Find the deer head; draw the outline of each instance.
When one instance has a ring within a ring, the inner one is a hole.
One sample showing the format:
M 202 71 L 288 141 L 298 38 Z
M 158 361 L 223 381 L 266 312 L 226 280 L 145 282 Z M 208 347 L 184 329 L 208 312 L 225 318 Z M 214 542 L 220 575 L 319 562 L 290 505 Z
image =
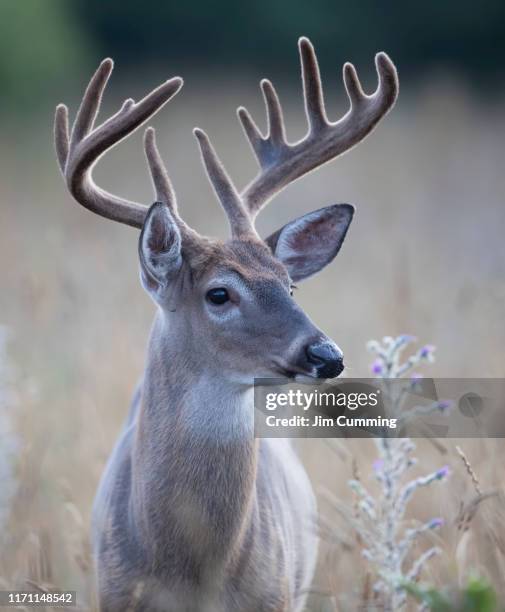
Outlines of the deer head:
M 354 214 L 354 207 L 346 203 L 327 206 L 295 219 L 262 241 L 253 224 L 258 213 L 271 198 L 291 182 L 341 154 L 362 140 L 391 108 L 397 98 L 398 82 L 395 67 L 384 52 L 375 56 L 379 84 L 373 95 L 364 94 L 353 65 L 344 64 L 343 77 L 350 103 L 349 111 L 336 123 L 327 119 L 316 54 L 309 40 L 303 37 L 299 42 L 304 98 L 308 127 L 307 135 L 295 144 L 287 141 L 281 105 L 273 85 L 266 79 L 261 84 L 267 112 L 268 132 L 263 136 L 245 108 L 238 108 L 238 115 L 259 164 L 259 173 L 240 193 L 224 169 L 205 131 L 194 129 L 207 174 L 230 225 L 231 239 L 223 243 L 197 234 L 179 215 L 175 194 L 156 145 L 154 129 L 148 128 L 145 135 L 145 150 L 157 200 L 150 208 L 119 198 L 99 188 L 92 179 L 92 169 L 101 155 L 153 115 L 181 88 L 182 79 L 172 78 L 137 103 L 127 99 L 118 113 L 93 130 L 101 99 L 113 65 L 111 60 L 104 60 L 88 86 L 70 134 L 67 108 L 61 104 L 56 110 L 55 137 L 58 159 L 70 192 L 81 205 L 107 218 L 142 229 L 139 242 L 140 273 L 143 286 L 159 307 L 165 341 L 174 344 L 192 368 L 210 368 L 235 381 L 250 383 L 253 377 L 302 375 L 325 378 L 339 375 L 343 369 L 343 356 L 339 348 L 313 324 L 292 298 L 292 285 L 316 273 L 333 260 L 340 249 Z

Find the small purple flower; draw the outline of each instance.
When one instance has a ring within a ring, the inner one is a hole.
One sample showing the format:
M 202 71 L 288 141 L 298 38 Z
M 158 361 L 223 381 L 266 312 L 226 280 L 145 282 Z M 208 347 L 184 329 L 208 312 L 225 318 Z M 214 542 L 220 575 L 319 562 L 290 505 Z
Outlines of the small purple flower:
M 376 359 L 373 363 L 371 367 L 372 374 L 379 375 L 383 373 L 383 363 L 381 359 Z
M 440 411 L 443 412 L 447 411 L 448 409 L 452 407 L 453 403 L 452 401 L 447 400 L 443 400 L 438 402 L 437 406 Z
M 433 345 L 425 345 L 425 346 L 421 348 L 419 354 L 421 359 L 428 359 L 432 357 L 434 352 L 437 348 Z
M 445 478 L 450 474 L 450 470 L 449 466 L 446 465 L 438 470 L 435 474 L 435 478 L 439 480 L 441 480 Z
M 445 521 L 441 518 L 433 518 L 428 522 L 427 527 L 430 529 L 437 529 L 443 526 Z

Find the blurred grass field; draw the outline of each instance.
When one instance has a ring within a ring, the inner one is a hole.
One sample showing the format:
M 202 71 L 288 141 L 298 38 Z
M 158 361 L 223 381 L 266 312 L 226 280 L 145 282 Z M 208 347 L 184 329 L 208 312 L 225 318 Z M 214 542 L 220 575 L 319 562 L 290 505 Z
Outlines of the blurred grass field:
M 4 119 L 0 127 L 0 323 L 11 331 L 10 358 L 15 367 L 16 407 L 10 413 L 21 446 L 14 473 L 18 489 L 0 537 L 0 576 L 7 586 L 28 580 L 78 590 L 86 607 L 92 605 L 92 575 L 87 538 L 91 502 L 103 467 L 128 408 L 130 397 L 142 371 L 146 341 L 154 308 L 138 283 L 135 231 L 98 218 L 71 201 L 58 172 L 51 141 L 52 117 L 44 115 L 26 125 L 20 116 L 15 122 Z M 258 223 L 264 236 L 298 214 L 332 203 L 349 202 L 357 205 L 357 214 L 343 248 L 333 265 L 299 288 L 296 297 L 312 318 L 343 348 L 350 376 L 367 376 L 369 357 L 364 349 L 367 339 L 406 332 L 438 345 L 437 361 L 428 374 L 441 377 L 505 377 L 505 217 L 503 157 L 505 98 L 484 101 L 464 85 L 442 75 L 401 94 L 398 106 L 368 139 L 339 160 L 299 181 L 274 200 Z M 263 117 L 256 75 L 227 75 L 225 84 L 194 73 L 186 77 L 187 87 L 153 122 L 185 219 L 201 232 L 224 237 L 225 221 L 202 169 L 190 129 L 197 124 L 208 131 L 236 183 L 242 186 L 257 170 L 233 111 L 245 103 L 256 117 Z M 432 564 L 430 579 L 439 584 L 455 584 L 472 570 L 487 576 L 505 599 L 505 537 L 503 504 L 495 499 L 485 501 L 465 536 L 452 525 L 462 501 L 472 498 L 472 483 L 454 448 L 456 441 L 447 441 L 445 456 L 428 443 L 419 445 L 420 473 L 448 463 L 455 471 L 448 484 L 418 496 L 410 509 L 413 518 L 445 517 L 449 524 L 436 536 L 445 553 Z M 346 542 L 324 542 L 315 586 L 314 610 L 323 610 L 327 592 L 337 595 L 339 610 L 354 610 L 353 601 L 366 586 L 364 564 L 348 530 L 322 499 L 321 513 Z M 354 459 L 364 482 L 370 479 L 373 446 L 358 440 L 347 443 L 342 457 L 320 439 L 298 445 L 316 490 L 326 489 L 352 502 L 347 484 Z M 101 160 L 95 174 L 98 184 L 148 205 L 152 197 L 139 133 Z M 500 440 L 460 441 L 485 489 L 503 489 L 505 448 Z M 301 137 L 305 127 L 299 91 L 280 87 L 290 139 Z M 114 81 L 107 96 L 105 113 L 119 107 L 121 94 L 137 98 L 157 81 Z M 345 97 L 334 81 L 327 102 L 331 118 L 345 111 Z M 81 92 L 75 88 L 66 99 L 75 106 Z

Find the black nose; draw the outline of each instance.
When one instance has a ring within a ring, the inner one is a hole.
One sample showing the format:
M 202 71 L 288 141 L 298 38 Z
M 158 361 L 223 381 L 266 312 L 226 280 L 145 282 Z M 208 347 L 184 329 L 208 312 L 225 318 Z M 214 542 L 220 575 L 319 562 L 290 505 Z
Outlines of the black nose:
M 316 369 L 318 378 L 333 378 L 339 375 L 344 370 L 343 358 L 343 354 L 335 344 L 327 342 L 319 342 L 307 346 L 305 350 L 308 361 L 316 366 Z

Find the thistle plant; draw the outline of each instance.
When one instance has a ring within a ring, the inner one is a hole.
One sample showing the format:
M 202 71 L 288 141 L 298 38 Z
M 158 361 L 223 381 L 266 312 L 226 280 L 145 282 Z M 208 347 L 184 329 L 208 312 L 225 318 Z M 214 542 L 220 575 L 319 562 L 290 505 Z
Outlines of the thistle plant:
M 378 578 L 373 587 L 376 597 L 381 603 L 383 610 L 394 611 L 403 609 L 407 602 L 406 585 L 417 581 L 425 565 L 441 551 L 436 547 L 431 547 L 416 558 L 412 559 L 413 546 L 421 536 L 439 528 L 444 524 L 442 518 L 433 518 L 413 528 L 404 528 L 403 522 L 408 505 L 418 489 L 445 481 L 449 474 L 449 468 L 445 466 L 425 476 L 408 479 L 408 473 L 417 460 L 413 457 L 415 446 L 410 438 L 384 438 L 375 438 L 378 456 L 373 466 L 374 476 L 380 487 L 380 493 L 374 496 L 365 487 L 359 479 L 353 479 L 349 483 L 357 498 L 357 515 L 353 524 L 363 545 L 362 553 Z M 396 338 L 385 337 L 382 342 L 371 341 L 367 348 L 376 355 L 372 368 L 373 375 L 385 379 L 400 378 L 424 362 L 433 362 L 435 348 L 427 344 L 405 360 L 401 360 L 402 351 L 415 339 L 411 336 L 403 335 Z M 446 409 L 446 403 L 434 402 L 430 409 Z M 403 397 L 401 391 L 396 400 L 395 410 L 400 410 Z M 420 375 L 416 374 L 410 377 L 414 385 Z
M 382 343 L 372 340 L 367 345 L 369 351 L 375 354 L 375 359 L 371 366 L 371 372 L 377 378 L 381 379 L 381 388 L 387 399 L 385 406 L 389 416 L 397 420 L 398 431 L 402 430 L 407 423 L 415 421 L 418 426 L 422 423 L 419 418 L 434 413 L 445 413 L 453 403 L 445 400 L 435 400 L 425 405 L 418 405 L 408 408 L 405 401 L 412 398 L 412 392 L 416 393 L 420 389 L 422 376 L 417 372 L 411 371 L 425 363 L 433 363 L 435 350 L 434 345 L 427 345 L 423 346 L 405 360 L 401 361 L 402 353 L 408 345 L 415 341 L 415 337 L 403 334 L 395 338 L 388 336 L 383 338 Z M 401 384 L 390 382 L 402 378 L 408 373 L 410 377 Z
M 404 334 L 395 338 L 388 336 L 384 337 L 382 342 L 374 340 L 369 341 L 367 345 L 368 350 L 376 355 L 376 358 L 372 364 L 371 369 L 373 374 L 382 378 L 401 378 L 408 372 L 418 365 L 424 362 L 434 362 L 434 355 L 436 347 L 432 345 L 425 345 L 403 362 L 399 362 L 403 352 L 407 346 L 417 339 L 413 336 Z M 414 381 L 420 376 L 417 374 L 412 374 L 412 380 Z

